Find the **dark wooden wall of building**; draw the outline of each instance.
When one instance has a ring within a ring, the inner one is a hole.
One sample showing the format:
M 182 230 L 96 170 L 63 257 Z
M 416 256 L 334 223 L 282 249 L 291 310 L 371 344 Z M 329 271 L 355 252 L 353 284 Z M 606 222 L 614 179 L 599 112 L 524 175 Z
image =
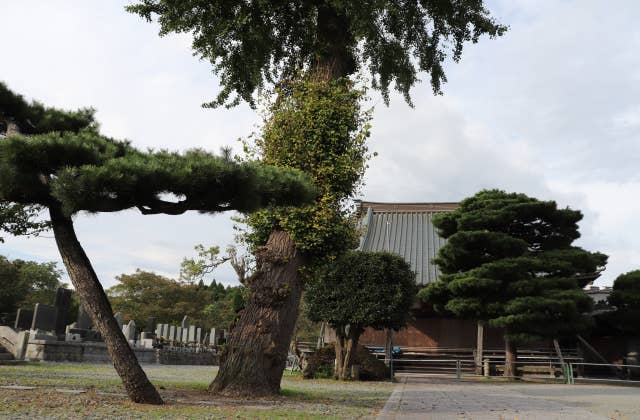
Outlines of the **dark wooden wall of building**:
M 393 345 L 408 347 L 438 347 L 461 348 L 475 348 L 477 341 L 477 327 L 475 321 L 443 318 L 417 318 L 410 322 L 409 326 L 393 333 Z M 489 349 L 502 349 L 504 345 L 501 331 L 497 329 L 484 327 L 484 348 Z M 386 332 L 369 329 L 361 336 L 360 343 L 364 345 L 377 345 L 384 346 L 386 341 Z

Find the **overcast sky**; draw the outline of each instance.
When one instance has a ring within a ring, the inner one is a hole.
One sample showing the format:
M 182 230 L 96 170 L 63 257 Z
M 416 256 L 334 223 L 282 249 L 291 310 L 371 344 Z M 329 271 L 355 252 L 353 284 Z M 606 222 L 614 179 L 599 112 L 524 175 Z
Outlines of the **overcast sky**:
M 415 109 L 409 108 L 398 95 L 393 96 L 390 108 L 384 106 L 378 93 L 370 92 L 375 109 L 370 148 L 380 154 L 371 162 L 362 196 L 365 200 L 429 202 L 461 200 L 483 188 L 501 188 L 547 199 L 584 211 L 579 246 L 610 255 L 608 268 L 596 284 L 609 284 L 621 273 L 640 267 L 640 53 L 640 2 L 633 0 L 493 0 L 486 2 L 496 18 L 511 27 L 503 38 L 466 46 L 461 63 L 448 63 L 444 96 L 433 97 L 427 74 L 413 92 Z M 205 110 L 199 105 L 214 98 L 219 88 L 208 64 L 192 56 L 189 36 L 157 37 L 158 27 L 124 11 L 125 1 L 70 0 L 0 1 L 0 37 L 3 41 L 0 59 L 0 78 L 13 90 L 49 105 L 71 109 L 93 105 L 104 134 L 132 140 L 134 146 L 176 149 L 200 147 L 216 151 L 222 146 L 238 146 L 237 139 L 251 133 L 257 121 L 256 113 L 244 105 L 231 109 Z M 145 216 L 132 212 L 75 217 L 78 235 L 106 288 L 114 284 L 116 276 L 140 268 L 176 277 L 182 257 L 193 255 L 194 244 L 225 245 L 234 241 L 230 215 Z M 51 233 L 37 238 L 9 238 L 0 247 L 0 255 L 44 261 L 60 261 Z M 236 282 L 232 270 L 224 265 L 215 277 L 228 285 Z

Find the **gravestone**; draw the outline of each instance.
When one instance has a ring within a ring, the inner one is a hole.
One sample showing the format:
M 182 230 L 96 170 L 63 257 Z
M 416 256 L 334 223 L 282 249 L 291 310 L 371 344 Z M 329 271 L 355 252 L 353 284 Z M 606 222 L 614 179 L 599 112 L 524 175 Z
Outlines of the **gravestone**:
M 72 301 L 72 290 L 60 287 L 56 289 L 55 306 L 57 310 L 56 329 L 55 327 L 56 334 L 65 334 L 66 327 L 70 322 L 70 313 Z
M 182 340 L 181 338 L 182 343 L 188 343 L 189 341 L 189 328 L 183 328 L 182 331 Z
M 125 336 L 125 338 L 129 341 L 135 341 L 136 337 L 136 327 L 135 322 L 134 320 L 130 320 L 128 324 L 123 327 L 123 332 Z
M 205 346 L 210 344 L 209 341 L 209 333 L 206 333 L 203 340 L 203 343 Z
M 55 331 L 56 325 L 57 311 L 55 307 L 48 305 L 37 303 L 35 306 L 31 327 L 32 330 Z
M 169 339 L 169 325 L 167 324 L 162 324 L 162 338 L 163 338 L 167 340 Z
M 158 338 L 162 337 L 162 328 L 163 324 L 157 324 L 155 330 L 155 334 Z
M 196 341 L 196 336 L 195 338 L 196 332 L 196 327 L 194 326 L 190 326 L 188 330 L 188 342 L 192 343 Z
M 188 317 L 188 316 L 185 315 L 183 318 L 182 323 L 182 328 L 189 328 L 190 324 Z
M 89 330 L 91 327 L 92 323 L 91 319 L 86 311 L 84 310 L 83 305 L 80 305 L 78 312 L 78 314 L 76 324 L 76 328 L 79 329 Z
M 152 333 L 155 331 L 156 327 L 156 317 L 148 317 L 146 321 L 146 324 L 144 332 L 151 333 Z
M 201 344 L 202 343 L 201 338 L 202 328 L 198 328 L 196 329 L 195 342 L 199 344 Z
M 34 311 L 20 308 L 22 309 L 18 309 L 18 310 L 14 327 L 15 330 L 27 330 L 31 328 L 32 323 L 33 319 Z
M 209 336 L 209 344 L 213 346 L 217 346 L 218 345 L 217 338 L 217 332 L 216 328 L 211 328 Z
M 182 341 L 183 333 L 183 328 L 181 327 L 176 327 L 176 340 L 177 342 L 181 342 Z
M 169 327 L 169 340 L 171 341 L 175 341 L 176 339 L 176 327 L 172 325 L 170 326 Z
M 115 319 L 120 329 L 121 328 L 124 326 L 124 318 L 122 313 L 120 312 L 116 312 L 114 315 L 114 319 Z

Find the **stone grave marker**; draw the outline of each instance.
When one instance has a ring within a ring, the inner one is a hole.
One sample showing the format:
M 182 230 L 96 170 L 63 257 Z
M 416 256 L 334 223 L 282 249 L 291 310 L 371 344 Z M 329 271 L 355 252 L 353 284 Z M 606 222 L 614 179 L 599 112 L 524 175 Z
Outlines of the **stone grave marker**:
M 181 339 L 182 343 L 188 343 L 189 335 L 189 329 L 187 328 L 182 328 L 182 335 Z
M 77 319 L 76 324 L 76 328 L 78 329 L 82 329 L 87 330 L 91 328 L 92 322 L 87 312 L 84 310 L 83 305 L 80 305 L 79 307 Z
M 196 341 L 196 327 L 194 326 L 190 326 L 188 332 L 188 342 L 192 343 Z
M 31 327 L 32 330 L 55 331 L 56 325 L 57 311 L 55 307 L 48 305 L 37 303 L 35 306 Z
M 56 329 L 55 327 L 56 334 L 65 334 L 66 327 L 70 322 L 70 314 L 72 299 L 72 290 L 60 287 L 56 291 L 55 304 L 53 305 L 57 308 Z
M 31 328 L 32 323 L 33 319 L 34 311 L 21 308 L 18 310 L 14 327 L 15 330 L 27 330 Z
M 125 338 L 129 341 L 135 341 L 136 337 L 136 327 L 135 322 L 134 320 L 130 320 L 128 324 L 123 327 L 123 332 L 125 336 Z
M 195 339 L 196 343 L 201 344 L 202 342 L 201 338 L 202 338 L 201 334 L 202 332 L 202 328 L 197 328 L 196 330 L 196 334 Z
M 215 346 L 219 345 L 218 344 L 217 339 L 217 332 L 216 328 L 211 328 L 209 336 L 209 344 Z
M 145 329 L 144 332 L 151 333 L 152 333 L 155 331 L 156 327 L 156 317 L 148 317 L 146 321 Z
M 182 328 L 189 328 L 190 324 L 188 317 L 188 316 L 185 315 L 183 318 L 182 323 Z
M 170 326 L 169 327 L 169 340 L 171 341 L 175 341 L 176 339 L 176 327 L 172 325 Z
M 124 318 L 122 313 L 121 312 L 117 312 L 114 314 L 114 318 L 118 324 L 118 325 L 121 329 L 125 324 L 124 323 Z
M 168 340 L 169 338 L 169 324 L 162 324 L 162 336 L 163 338 Z
M 155 330 L 156 337 L 162 337 L 162 330 L 163 324 L 157 324 Z

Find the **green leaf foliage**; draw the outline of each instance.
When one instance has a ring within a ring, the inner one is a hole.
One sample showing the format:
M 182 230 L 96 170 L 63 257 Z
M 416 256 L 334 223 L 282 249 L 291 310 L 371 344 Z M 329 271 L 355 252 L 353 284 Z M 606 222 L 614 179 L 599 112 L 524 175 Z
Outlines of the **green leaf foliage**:
M 118 283 L 106 291 L 108 295 L 114 311 L 122 312 L 126 319 L 133 319 L 138 326 L 145 325 L 147 317 L 156 317 L 158 323 L 170 323 L 177 326 L 186 314 L 189 318 L 191 324 L 208 330 L 213 327 L 227 329 L 235 319 L 238 311 L 244 306 L 244 286 L 225 287 L 214 280 L 210 285 L 184 283 L 150 272 L 138 270 L 132 274 L 125 274 L 115 277 Z
M 200 0 L 138 0 L 126 9 L 150 21 L 156 17 L 160 26 L 160 36 L 172 33 L 188 33 L 192 35 L 194 53 L 211 63 L 222 84 L 222 91 L 209 106 L 234 105 L 243 100 L 253 105 L 253 94 L 267 82 L 282 80 L 310 67 L 331 65 L 338 77 L 351 75 L 359 69 L 366 69 L 373 76 L 372 87 L 380 89 L 387 101 L 392 84 L 409 101 L 410 88 L 417 83 L 419 71 L 430 73 L 433 91 L 440 94 L 442 83 L 446 81 L 443 64 L 446 59 L 460 60 L 464 43 L 477 42 L 482 35 L 495 37 L 503 34 L 507 29 L 491 18 L 482 0 L 356 1 L 331 0 L 287 2 L 280 1 Z
M 442 236 L 448 239 L 435 260 L 442 273 L 440 279 L 420 291 L 419 295 L 422 300 L 433 305 L 434 309 L 460 317 L 485 321 L 491 326 L 504 328 L 509 339 L 518 343 L 545 338 L 556 338 L 571 335 L 584 330 L 590 325 L 590 319 L 584 315 L 591 309 L 591 300 L 582 289 L 597 277 L 606 264 L 607 257 L 600 253 L 586 251 L 570 244 L 579 237 L 578 224 L 582 217 L 580 212 L 569 209 L 558 209 L 554 201 L 540 201 L 522 194 L 507 193 L 499 190 L 485 190 L 462 201 L 457 210 L 434 216 L 434 224 Z
M 100 212 L 117 211 L 135 207 L 144 213 L 180 214 L 188 210 L 211 212 L 227 210 L 251 211 L 269 205 L 291 205 L 312 201 L 315 193 L 305 176 L 296 170 L 263 165 L 253 162 L 236 163 L 226 154 L 219 156 L 200 150 L 190 150 L 184 153 L 161 151 L 139 151 L 125 141 L 118 141 L 99 134 L 92 115 L 81 121 L 76 117 L 84 112 L 67 112 L 43 107 L 36 103 L 29 104 L 2 85 L 3 111 L 17 119 L 23 113 L 30 113 L 29 121 L 42 129 L 35 130 L 33 136 L 13 135 L 0 142 L 0 202 L 49 207 L 61 207 L 69 215 L 79 211 Z M 175 196 L 174 200 L 164 198 L 167 194 Z
M 8 88 L 5 83 L 0 82 L 0 115 L 11 120 L 17 124 L 21 132 L 25 134 L 40 134 L 52 132 L 77 132 L 90 127 L 96 129 L 98 128 L 94 118 L 95 111 L 90 108 L 86 108 L 75 111 L 63 111 L 58 109 L 47 107 L 35 101 L 27 102 L 22 96 L 15 93 Z
M 306 77 L 283 85 L 277 92 L 266 116 L 262 136 L 256 140 L 255 151 L 265 164 L 301 170 L 310 176 L 318 192 L 318 196 L 313 204 L 296 208 L 281 207 L 258 211 L 245 220 L 251 230 L 246 239 L 254 248 L 265 244 L 271 231 L 275 228 L 284 230 L 291 235 L 298 248 L 318 264 L 331 260 L 346 250 L 355 248 L 358 240 L 354 221 L 347 214 L 346 201 L 358 191 L 369 157 L 366 141 L 369 135 L 369 113 L 361 111 L 359 103 L 363 95 L 362 91 L 355 90 L 351 82 L 345 79 L 334 81 Z
M 50 225 L 45 221 L 36 220 L 42 208 L 36 206 L 27 206 L 14 203 L 0 201 L 0 232 L 6 232 L 13 236 L 34 235 L 38 235 L 39 233 L 48 229 Z M 0 243 L 4 243 L 4 238 L 0 235 Z
M 144 213 L 180 214 L 188 210 L 207 212 L 230 210 L 250 211 L 260 207 L 275 204 L 295 204 L 313 199 L 314 191 L 300 172 L 261 165 L 251 162 L 238 164 L 229 159 L 199 150 L 192 150 L 184 153 L 156 152 L 140 152 L 126 143 L 103 137 L 90 129 L 76 133 L 54 133 L 31 136 L 13 136 L 0 143 L 0 200 L 24 204 L 59 205 L 69 214 L 84 210 L 91 212 L 108 212 L 137 207 Z M 177 200 L 163 199 L 166 193 L 176 196 Z
M 0 255 L 0 314 L 14 314 L 20 307 L 31 308 L 37 303 L 50 304 L 54 303 L 57 288 L 66 286 L 60 281 L 61 273 L 54 263 L 39 263 L 31 261 L 15 260 L 10 260 Z
M 630 334 L 636 336 L 640 336 L 640 270 L 635 270 L 618 276 L 614 282 L 612 292 L 609 298 L 609 303 L 616 307 L 616 311 L 610 316 L 616 329 L 624 334 Z
M 370 327 L 377 329 L 390 328 L 399 329 L 405 326 L 409 318 L 409 311 L 415 296 L 415 276 L 406 260 L 396 255 L 385 252 L 366 252 L 352 251 L 341 257 L 327 268 L 318 278 L 310 282 L 305 296 L 308 316 L 311 321 L 325 321 L 335 328 L 349 326 L 354 329 Z

